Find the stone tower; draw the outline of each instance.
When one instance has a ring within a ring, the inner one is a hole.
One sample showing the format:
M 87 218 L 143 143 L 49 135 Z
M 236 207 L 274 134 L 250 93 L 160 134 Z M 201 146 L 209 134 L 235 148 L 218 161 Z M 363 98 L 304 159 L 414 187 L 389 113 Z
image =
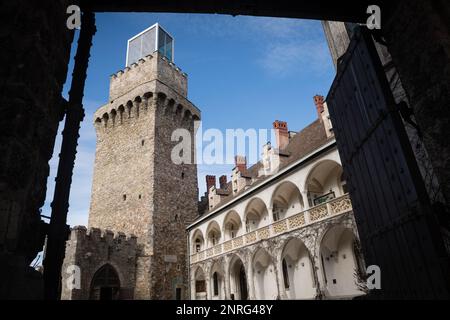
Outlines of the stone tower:
M 181 141 L 172 141 L 172 132 L 181 128 L 189 131 L 192 137 L 190 144 L 192 160 L 194 155 L 194 121 L 200 119 L 200 112 L 187 98 L 187 75 L 177 67 L 161 51 L 155 51 L 132 63 L 123 70 L 111 76 L 108 103 L 98 109 L 94 115 L 97 138 L 96 152 L 89 220 L 89 227 L 95 230 L 100 229 L 137 236 L 135 283 L 132 296 L 135 299 L 171 299 L 188 297 L 186 255 L 187 241 L 186 228 L 198 214 L 198 199 L 197 170 L 194 162 L 178 164 L 174 163 L 171 158 L 172 149 Z M 65 257 L 73 255 L 67 248 Z M 81 263 L 72 259 L 72 263 Z

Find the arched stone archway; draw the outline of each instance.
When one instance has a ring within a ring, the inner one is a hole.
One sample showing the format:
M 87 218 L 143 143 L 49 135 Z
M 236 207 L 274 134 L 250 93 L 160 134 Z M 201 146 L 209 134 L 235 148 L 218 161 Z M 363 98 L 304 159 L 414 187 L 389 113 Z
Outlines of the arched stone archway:
M 281 266 L 280 266 L 283 278 L 283 282 L 282 286 L 288 299 L 311 299 L 315 297 L 316 293 L 314 274 L 312 261 L 308 250 L 304 243 L 299 239 L 293 238 L 288 240 L 283 249 L 281 256 Z
M 216 300 L 221 300 L 225 299 L 225 275 L 223 270 L 223 266 L 220 263 L 220 261 L 215 261 L 217 262 L 214 262 L 211 268 L 210 277 L 209 282 L 210 280 L 210 284 L 209 286 L 211 299 Z
M 116 300 L 120 299 L 120 285 L 121 287 L 119 276 L 116 270 L 109 264 L 105 264 L 96 271 L 91 281 L 90 292 L 89 300 Z
M 220 225 L 214 220 L 209 223 L 206 233 L 207 237 L 207 248 L 212 247 L 216 245 L 220 242 L 221 238 L 222 235 Z
M 242 222 L 240 217 L 236 211 L 232 210 L 232 211 L 228 212 L 224 219 L 223 227 L 224 239 L 225 240 L 229 240 L 234 238 L 237 236 L 242 234 Z
M 195 291 L 195 300 L 206 300 L 207 296 L 206 287 L 206 282 L 205 273 L 202 267 L 199 266 L 196 270 L 194 275 Z
M 192 249 L 192 254 L 199 252 L 203 250 L 205 245 L 205 242 L 202 231 L 198 229 L 193 233 L 191 242 L 192 246 L 191 251 Z
M 338 298 L 345 298 L 357 296 L 364 293 L 358 289 L 356 275 L 358 271 L 358 264 L 354 249 L 355 245 L 356 237 L 352 230 L 343 226 L 340 225 L 332 227 L 326 231 L 320 243 L 320 267 L 325 287 L 325 295 L 329 297 Z
M 270 299 L 268 300 L 278 299 L 278 290 L 276 278 L 276 270 L 272 258 L 269 254 L 265 249 L 260 248 L 256 252 L 254 256 L 252 264 L 253 270 L 253 282 L 255 289 L 255 295 L 256 299 L 261 300 Z
M 298 187 L 293 183 L 289 181 L 284 181 L 278 185 L 273 193 L 271 198 L 272 214 L 273 221 L 277 221 L 284 218 L 294 214 L 298 213 L 303 210 L 304 206 L 302 196 Z
M 341 180 L 343 170 L 340 164 L 332 160 L 323 160 L 313 167 L 308 174 L 304 186 L 305 190 L 307 193 L 308 205 L 311 207 L 317 205 L 344 194 L 344 190 L 342 184 L 346 182 Z
M 244 264 L 240 257 L 234 255 L 230 261 L 230 273 L 229 271 L 230 279 L 230 299 L 235 300 L 248 300 L 248 286 L 247 275 Z
M 269 224 L 268 212 L 267 208 L 265 204 L 261 199 L 256 197 L 250 200 L 246 207 L 244 216 L 246 232 L 250 232 Z

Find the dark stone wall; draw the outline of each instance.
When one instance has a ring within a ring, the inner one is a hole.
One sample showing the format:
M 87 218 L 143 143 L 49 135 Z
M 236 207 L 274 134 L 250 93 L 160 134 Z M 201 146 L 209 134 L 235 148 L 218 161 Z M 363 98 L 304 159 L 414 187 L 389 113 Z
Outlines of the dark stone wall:
M 414 110 L 415 118 L 423 133 L 423 141 L 447 204 L 450 199 L 450 148 L 448 136 L 450 121 L 449 116 L 450 82 L 450 7 L 446 0 L 428 1 L 401 1 L 393 14 L 382 23 L 382 30 L 387 39 L 389 51 L 395 64 L 408 97 L 411 106 Z
M 58 124 L 63 115 L 61 93 L 66 77 L 73 33 L 66 28 L 66 9 L 70 2 L 64 0 L 56 1 L 52 0 L 36 1 L 17 0 L 0 2 L 0 60 L 2 64 L 0 71 L 0 157 L 0 284 L 0 297 L 17 298 L 40 298 L 42 286 L 40 275 L 28 266 L 43 246 L 43 230 L 39 210 L 45 199 L 47 177 L 49 173 L 48 162 L 52 155 Z

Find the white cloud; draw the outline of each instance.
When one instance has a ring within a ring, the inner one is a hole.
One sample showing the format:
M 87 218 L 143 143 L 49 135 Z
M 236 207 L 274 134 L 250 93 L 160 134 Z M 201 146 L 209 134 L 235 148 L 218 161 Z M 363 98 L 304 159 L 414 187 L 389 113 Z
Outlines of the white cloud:
M 312 74 L 323 75 L 329 68 L 330 61 L 328 49 L 325 43 L 312 41 L 304 41 L 298 42 L 274 43 L 267 47 L 269 48 L 257 62 L 268 72 L 272 75 L 278 77 L 283 77 L 294 73 L 305 72 Z

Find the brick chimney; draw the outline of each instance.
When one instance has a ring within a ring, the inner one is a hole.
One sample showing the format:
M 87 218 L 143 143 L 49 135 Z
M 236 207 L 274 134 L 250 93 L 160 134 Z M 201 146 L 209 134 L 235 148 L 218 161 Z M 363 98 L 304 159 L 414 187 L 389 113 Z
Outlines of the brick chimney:
M 289 141 L 289 135 L 288 131 L 287 122 L 283 121 L 279 121 L 277 120 L 273 123 L 273 127 L 275 131 L 276 137 L 277 146 L 279 150 L 282 150 L 288 145 Z
M 212 186 L 216 186 L 216 176 L 214 175 L 208 175 L 207 174 L 206 179 L 207 192 L 209 192 L 209 191 Z
M 315 95 L 313 98 L 315 106 L 316 106 L 318 117 L 320 119 L 322 119 L 321 115 L 324 110 L 324 97 L 320 95 Z
M 247 168 L 246 158 L 245 156 L 241 156 L 237 155 L 239 156 L 235 156 L 235 167 L 239 169 L 237 170 L 240 172 L 244 172 Z
M 219 177 L 219 181 L 220 189 L 226 189 L 227 187 L 227 176 L 225 175 L 223 175 Z

